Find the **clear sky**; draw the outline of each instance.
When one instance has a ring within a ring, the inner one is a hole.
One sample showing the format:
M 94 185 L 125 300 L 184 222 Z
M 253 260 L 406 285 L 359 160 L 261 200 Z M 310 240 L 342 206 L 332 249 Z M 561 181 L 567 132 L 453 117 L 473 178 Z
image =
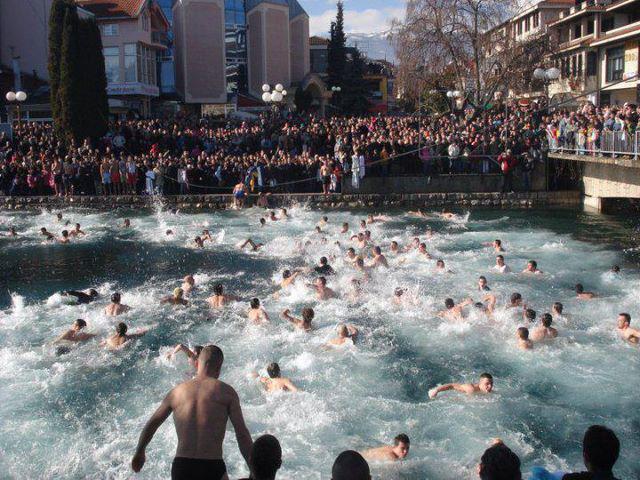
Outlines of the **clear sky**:
M 388 30 L 392 19 L 396 18 L 403 19 L 405 9 L 405 0 L 344 0 L 345 16 L 345 29 L 347 33 L 380 33 Z M 336 13 L 336 0 L 298 0 L 310 16 L 310 35 L 328 36 L 329 25 Z

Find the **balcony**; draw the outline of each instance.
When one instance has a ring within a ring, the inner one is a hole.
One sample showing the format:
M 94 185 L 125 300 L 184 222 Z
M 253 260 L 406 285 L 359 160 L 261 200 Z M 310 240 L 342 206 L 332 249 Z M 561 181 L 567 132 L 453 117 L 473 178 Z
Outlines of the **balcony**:
M 168 34 L 169 33 L 165 31 L 161 31 L 157 30 L 158 31 L 152 31 L 151 33 L 151 37 L 152 43 L 163 46 L 168 48 L 170 45 L 170 40 Z

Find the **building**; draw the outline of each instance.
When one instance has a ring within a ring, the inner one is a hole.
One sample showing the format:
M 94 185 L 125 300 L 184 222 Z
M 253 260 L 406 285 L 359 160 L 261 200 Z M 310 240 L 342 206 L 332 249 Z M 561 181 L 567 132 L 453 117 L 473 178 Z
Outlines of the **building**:
M 175 96 L 176 92 L 175 83 L 175 66 L 173 52 L 173 18 L 172 7 L 175 0 L 157 0 L 159 5 L 167 20 L 170 26 L 167 36 L 167 48 L 159 52 L 158 76 L 160 92 L 161 96 L 170 98 Z
M 329 40 L 325 38 L 317 36 L 313 36 L 309 38 L 310 52 L 310 71 L 323 76 L 326 75 L 328 64 L 328 48 Z
M 559 19 L 549 26 L 558 35 L 559 43 L 553 55 L 554 64 L 561 71 L 561 78 L 549 86 L 549 94 L 559 100 L 575 97 L 577 95 L 596 104 L 622 104 L 626 102 L 640 103 L 640 83 L 638 79 L 639 65 L 640 17 L 640 0 L 594 1 L 590 0 L 576 5 L 562 13 Z
M 152 108 L 152 101 L 159 97 L 158 65 L 168 44 L 169 24 L 162 10 L 155 0 L 76 0 L 78 5 L 92 13 L 95 17 L 100 29 L 102 38 L 110 111 L 117 113 L 135 112 L 143 116 L 150 115 Z

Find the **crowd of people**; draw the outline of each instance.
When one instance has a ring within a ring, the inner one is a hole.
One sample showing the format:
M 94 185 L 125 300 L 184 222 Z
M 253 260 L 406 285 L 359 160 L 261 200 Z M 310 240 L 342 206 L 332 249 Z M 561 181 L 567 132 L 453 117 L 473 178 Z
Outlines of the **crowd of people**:
M 216 345 L 187 346 L 179 343 L 168 356 L 184 352 L 194 370 L 194 376 L 171 390 L 143 428 L 132 462 L 132 469 L 137 472 L 144 467 L 146 448 L 161 425 L 172 413 L 178 439 L 178 446 L 172 468 L 172 479 L 226 478 L 226 468 L 222 455 L 222 445 L 228 420 L 233 425 L 239 449 L 251 472 L 251 480 L 274 480 L 282 462 L 282 450 L 276 437 L 266 434 L 254 442 L 243 418 L 240 401 L 235 389 L 219 379 L 224 358 L 222 350 Z M 426 241 L 438 234 L 428 229 L 425 241 L 411 236 L 403 246 L 395 240 L 384 248 L 372 237 L 371 226 L 391 220 L 386 216 L 369 214 L 354 232 L 347 223 L 332 225 L 328 216 L 323 216 L 311 232 L 320 244 L 334 237 L 341 256 L 321 257 L 317 264 L 293 270 L 285 269 L 275 295 L 282 294 L 303 281 L 317 302 L 340 298 L 353 303 L 363 296 L 363 285 L 378 271 L 383 272 L 409 261 L 434 263 L 434 274 L 451 274 L 443 258 L 435 259 L 428 250 Z M 443 309 L 436 315 L 449 323 L 458 323 L 470 318 L 483 318 L 493 323 L 498 315 L 508 315 L 514 326 L 514 345 L 523 350 L 536 350 L 539 344 L 553 342 L 561 333 L 554 326 L 554 319 L 564 319 L 563 304 L 555 301 L 549 312 L 539 315 L 518 291 L 511 294 L 506 305 L 497 306 L 497 297 L 484 276 L 479 276 L 476 301 L 470 298 L 457 302 L 450 297 L 443 300 Z M 530 478 L 537 480 L 615 480 L 612 470 L 620 452 L 620 443 L 612 431 L 602 426 L 592 426 L 586 432 L 583 443 L 583 456 L 587 472 L 572 474 L 535 468 Z M 338 456 L 332 470 L 332 480 L 367 480 L 371 478 L 368 462 L 395 462 L 408 457 L 411 443 L 408 434 L 400 433 L 389 444 L 357 452 L 345 451 Z M 520 460 L 501 440 L 496 439 L 479 460 L 478 475 L 483 480 L 521 480 Z M 494 376 L 486 371 L 471 383 L 447 383 L 435 386 L 427 392 L 431 401 L 447 391 L 467 395 L 490 395 L 494 390 Z M 298 392 L 295 381 L 284 376 L 279 363 L 273 362 L 266 367 L 266 377 L 253 372 L 253 377 L 269 392 Z M 86 332 L 88 322 L 79 319 L 56 340 L 58 355 L 67 355 L 76 343 L 93 340 L 96 335 Z M 160 304 L 187 307 L 191 304 L 190 297 L 199 290 L 193 275 L 187 275 L 171 294 L 158 300 Z M 147 333 L 144 329 L 130 333 L 125 322 L 118 322 L 113 333 L 100 343 L 110 351 L 120 350 Z M 297 315 L 288 309 L 281 311 L 280 318 L 296 329 L 311 335 L 314 330 L 314 309 L 308 306 Z M 323 347 L 333 349 L 359 345 L 359 329 L 357 325 L 340 323 L 337 327 L 336 336 Z M 482 245 L 496 255 L 492 271 L 501 276 L 513 272 L 505 261 L 506 249 L 500 238 Z M 640 330 L 632 327 L 629 313 L 619 313 L 615 327 L 618 335 L 631 344 L 640 344 Z M 273 322 L 258 298 L 252 298 L 245 316 L 248 324 L 266 327 Z M 222 309 L 243 299 L 225 291 L 223 284 L 215 284 L 213 295 L 205 300 L 212 309 Z M 131 310 L 119 292 L 114 292 L 104 310 L 106 316 L 117 317 Z M 87 291 L 67 291 L 62 293 L 71 303 L 86 304 L 98 301 L 100 296 L 94 288 Z M 352 277 L 349 290 L 340 292 L 332 289 L 328 283 L 342 270 Z M 396 288 L 390 301 L 398 307 L 416 301 L 403 288 Z M 445 221 L 458 221 L 456 213 L 445 211 L 432 214 L 418 211 L 407 214 L 423 218 L 430 215 Z M 520 275 L 532 278 L 546 275 L 534 260 L 529 260 Z M 575 287 L 576 299 L 589 301 L 597 297 L 597 292 L 587 291 L 580 282 Z M 284 209 L 279 213 L 269 212 L 269 225 L 275 226 L 290 219 L 290 214 Z M 241 251 L 248 246 L 255 252 L 266 246 L 249 238 L 235 247 Z M 206 229 L 199 238 L 198 248 L 213 239 Z M 306 240 L 299 248 L 314 248 L 313 240 Z M 120 229 L 131 229 L 131 221 L 126 218 Z M 60 224 L 69 223 L 60 212 L 56 218 Z M 611 274 L 618 274 L 621 268 L 614 266 Z M 77 224 L 76 234 L 85 235 Z M 56 241 L 50 237 L 41 232 L 48 240 Z
M 0 133 L 0 193 L 6 195 L 83 195 L 228 193 L 240 182 L 250 191 L 293 192 L 339 192 L 344 178 L 357 190 L 364 176 L 374 176 L 502 173 L 505 177 L 503 191 L 512 190 L 513 171 L 522 175 L 525 189 L 529 188 L 529 176 L 538 163 L 543 162 L 550 144 L 574 145 L 576 149 L 599 148 L 602 131 L 624 131 L 633 135 L 637 126 L 640 107 L 629 105 L 619 108 L 595 108 L 591 103 L 575 111 L 560 110 L 549 112 L 533 103 L 528 107 L 497 108 L 479 113 L 471 110 L 456 114 L 432 115 L 346 117 L 321 118 L 310 116 L 278 118 L 264 116 L 255 121 L 227 122 L 209 118 L 181 117 L 112 121 L 107 136 L 92 142 L 87 140 L 79 144 L 67 144 L 58 137 L 50 123 L 24 122 L 14 125 L 12 139 Z

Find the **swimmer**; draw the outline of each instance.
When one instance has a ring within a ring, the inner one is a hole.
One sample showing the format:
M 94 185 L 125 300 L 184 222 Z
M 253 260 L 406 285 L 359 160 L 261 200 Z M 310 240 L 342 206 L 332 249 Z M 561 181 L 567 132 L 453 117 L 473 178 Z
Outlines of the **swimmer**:
M 139 330 L 137 333 L 127 334 L 128 328 L 126 324 L 121 321 L 116 327 L 116 332 L 106 340 L 103 341 L 99 344 L 102 346 L 106 346 L 108 350 L 115 350 L 119 349 L 123 347 L 131 341 L 139 338 L 143 336 L 147 333 L 147 329 Z
M 523 271 L 522 273 L 533 274 L 542 274 L 545 272 L 543 272 L 537 268 L 537 262 L 534 260 L 530 260 L 527 264 L 527 266 Z
M 200 248 L 204 248 L 204 241 L 200 236 L 196 236 L 194 239 L 194 243 L 196 247 Z
M 496 239 L 492 242 L 488 243 L 483 243 L 483 246 L 488 246 L 493 248 L 496 253 L 501 253 L 505 251 L 503 247 L 502 248 L 502 243 L 500 239 Z
M 357 246 L 360 250 L 361 249 L 365 248 L 368 244 L 368 243 L 365 237 L 364 233 L 361 232 L 356 235 L 354 235 L 349 239 L 353 241 L 355 240 L 357 242 Z
M 368 267 L 373 268 L 382 267 L 389 268 L 388 262 L 386 258 L 382 253 L 381 249 L 378 245 L 372 248 L 373 256 L 373 260 L 370 266 Z
M 450 274 L 455 273 L 450 270 L 446 269 L 445 263 L 442 259 L 438 259 L 436 263 L 435 273 L 445 273 Z
M 178 287 L 174 289 L 174 290 L 172 295 L 166 296 L 160 300 L 160 304 L 168 304 L 177 305 L 188 306 L 188 301 L 184 299 L 184 292 L 182 288 Z
M 319 266 L 314 267 L 315 274 L 316 273 L 322 275 L 333 275 L 335 274 L 335 270 L 328 264 L 328 258 L 324 256 L 320 258 L 319 262 Z
M 485 291 L 489 291 L 491 290 L 488 284 L 487 280 L 485 276 L 479 276 L 478 279 L 478 291 L 485 292 Z
M 165 236 L 170 236 L 174 235 L 174 233 L 171 229 L 167 229 L 165 233 L 167 235 Z
M 302 272 L 300 270 L 296 270 L 292 271 L 288 269 L 285 269 L 282 274 L 282 279 L 280 283 L 280 288 L 284 289 L 288 288 Z
M 241 209 L 244 205 L 246 194 L 245 187 L 244 183 L 240 182 L 233 187 L 234 207 L 237 209 Z
M 613 265 L 610 271 L 615 274 L 619 274 L 620 272 L 620 267 L 617 265 Z
M 347 344 L 354 345 L 357 339 L 358 333 L 358 329 L 352 325 L 339 324 L 337 328 L 337 337 L 327 342 L 326 346 L 341 346 Z
M 640 330 L 630 327 L 631 316 L 627 313 L 620 313 L 618 316 L 618 320 L 617 329 L 622 338 L 630 343 L 636 344 L 640 343 Z
M 328 223 L 328 217 L 326 216 L 322 216 L 320 220 L 317 224 L 317 226 L 322 227 L 327 225 Z
M 402 460 L 407 457 L 410 447 L 410 442 L 409 437 L 403 433 L 396 436 L 393 441 L 393 445 L 388 445 L 363 451 L 361 454 L 367 461 L 395 461 Z
M 496 257 L 496 263 L 493 268 L 495 270 L 500 273 L 510 273 L 511 269 L 505 264 L 504 258 L 501 254 Z
M 528 328 L 524 327 L 518 327 L 516 334 L 517 338 L 518 348 L 525 350 L 532 349 L 533 347 L 533 342 L 529 338 L 529 332 Z
M 443 209 L 441 213 L 439 215 L 443 218 L 449 220 L 455 219 L 457 216 L 457 215 L 444 209 Z
M 556 319 L 560 318 L 564 318 L 563 311 L 563 304 L 560 302 L 555 302 L 552 306 L 552 314 Z
M 345 261 L 348 263 L 355 264 L 359 257 L 360 258 L 356 253 L 355 249 L 351 247 L 349 248 L 348 248 Z
M 69 233 L 69 235 L 74 237 L 86 235 L 84 231 L 81 230 L 81 225 L 78 223 L 76 223 L 74 227 Z
M 121 224 L 121 228 L 125 228 L 126 229 L 131 227 L 131 224 L 130 219 L 126 218 L 125 218 L 122 225 Z
M 526 305 L 523 302 L 522 296 L 519 292 L 515 292 L 511 294 L 510 298 L 510 302 L 507 306 L 507 308 L 519 308 L 521 307 L 526 309 Z
M 359 226 L 361 231 L 362 231 L 366 230 L 367 226 L 366 220 L 361 220 Z
M 400 252 L 401 254 L 399 245 L 397 241 L 392 241 L 390 245 L 390 252 L 394 255 L 398 255 Z
M 342 233 L 340 234 L 348 233 L 349 229 L 349 224 L 346 222 L 345 221 L 342 225 L 340 233 Z
M 320 226 L 316 226 L 314 230 L 315 233 L 318 234 L 322 234 L 323 232 L 323 231 Z
M 269 201 L 268 196 L 272 194 L 270 193 L 266 194 L 262 192 L 258 192 L 258 197 L 256 201 L 256 206 L 260 208 L 268 208 L 269 204 Z
M 556 328 L 551 327 L 552 323 L 552 314 L 546 313 L 542 315 L 541 321 L 542 325 L 537 327 L 533 329 L 530 336 L 532 341 L 537 342 L 547 339 L 555 338 L 558 336 L 558 332 Z
M 414 237 L 412 240 L 412 242 L 404 248 L 405 253 L 406 252 L 419 248 L 420 244 L 420 240 L 419 237 Z
M 298 392 L 298 388 L 292 383 L 290 379 L 281 376 L 280 366 L 275 361 L 267 366 L 268 377 L 263 377 L 254 372 L 253 376 L 261 382 L 269 393 L 277 391 L 286 391 L 294 393 Z
M 426 247 L 426 243 L 420 243 L 418 247 L 418 253 L 425 257 L 427 259 L 431 259 L 433 258 L 429 252 L 428 252 Z
M 375 216 L 371 214 L 369 214 L 367 218 L 367 224 L 380 223 L 386 222 L 386 221 L 390 220 L 390 217 L 385 215 L 379 215 Z
M 76 291 L 72 290 L 61 292 L 61 296 L 68 297 L 75 297 L 77 304 L 87 304 L 92 302 L 98 298 L 98 292 L 94 289 L 89 289 L 87 293 L 80 291 Z
M 14 237 L 18 236 L 18 234 L 15 226 L 11 226 L 8 228 L 8 232 L 4 235 L 10 237 Z
M 492 392 L 494 384 L 492 375 L 488 373 L 482 373 L 478 383 L 468 383 L 464 384 L 458 383 L 452 383 L 443 385 L 430 389 L 428 393 L 429 398 L 435 399 L 439 393 L 450 390 L 454 390 L 468 395 L 478 393 L 488 394 Z
M 365 279 L 369 277 L 369 271 L 370 271 L 372 267 L 367 265 L 365 265 L 363 258 L 359 257 L 357 257 L 354 264 L 354 268 L 365 275 Z
M 309 284 L 310 287 L 315 289 L 318 300 L 327 300 L 339 297 L 331 288 L 327 287 L 327 279 L 323 276 L 319 276 L 316 280 L 314 284 Z
M 54 235 L 48 231 L 47 230 L 44 226 L 40 229 L 40 233 L 41 235 L 46 237 L 45 240 L 47 241 L 51 241 L 55 240 L 55 235 Z
M 204 229 L 206 230 L 203 230 L 201 235 L 200 238 L 201 238 L 203 243 L 206 241 L 210 241 L 213 242 L 213 239 L 208 229 Z
M 68 230 L 63 230 L 61 233 L 62 237 L 58 238 L 58 242 L 62 244 L 66 244 L 70 243 L 69 233 Z
M 62 223 L 63 221 L 63 217 L 62 213 L 58 213 L 57 212 L 56 217 L 58 223 Z
M 352 278 L 350 282 L 350 288 L 348 294 L 348 298 L 350 302 L 354 303 L 360 300 L 361 296 L 362 298 L 363 291 L 360 279 Z
M 183 352 L 187 357 L 189 364 L 195 368 L 198 356 L 204 347 L 197 344 L 192 350 L 184 344 L 177 344 L 173 351 L 167 354 L 167 359 L 170 360 L 179 352 Z
M 207 301 L 211 307 L 216 308 L 221 308 L 230 302 L 239 301 L 241 298 L 234 295 L 225 294 L 223 285 L 219 283 L 214 286 L 214 295 L 208 298 Z
M 431 216 L 421 211 L 423 210 L 419 209 L 415 211 L 408 211 L 407 214 L 409 215 L 416 216 L 422 218 L 428 218 Z
M 493 314 L 495 310 L 496 300 L 497 302 L 496 296 L 492 294 L 488 294 L 483 297 L 482 302 L 478 302 L 474 303 L 474 307 L 492 319 Z
M 251 251 L 257 251 L 264 246 L 261 242 L 256 244 L 253 240 L 249 238 L 239 247 L 242 250 L 245 246 L 249 245 L 251 247 Z
M 281 219 L 287 219 L 291 218 L 286 208 L 281 208 L 280 212 L 281 214 L 280 220 Z
M 583 285 L 579 283 L 575 285 L 575 289 L 577 297 L 575 298 L 583 300 L 589 300 L 594 298 L 597 296 L 594 292 L 586 291 L 584 289 Z
M 184 277 L 183 282 L 181 287 L 185 295 L 187 295 L 192 292 L 191 291 L 195 289 L 195 280 L 193 276 L 194 275 L 188 275 Z
M 265 227 L 266 225 L 266 219 L 263 217 L 261 217 L 259 221 L 260 225 L 260 227 Z
M 401 305 L 404 303 L 403 298 L 404 293 L 405 293 L 404 289 L 397 287 L 394 291 L 394 295 L 392 299 L 392 302 L 396 305 Z
M 92 334 L 83 332 L 82 331 L 87 325 L 86 321 L 82 319 L 76 319 L 71 328 L 57 338 L 53 343 L 58 343 L 63 341 L 78 342 L 84 342 L 96 337 L 96 334 Z
M 315 314 L 313 309 L 309 307 L 304 307 L 302 310 L 302 318 L 297 318 L 291 315 L 289 309 L 285 309 L 281 314 L 282 318 L 290 322 L 297 328 L 306 331 L 312 330 L 312 321 Z
M 271 211 L 269 215 L 269 220 L 272 221 L 279 221 L 279 218 L 276 217 L 276 215 L 274 211 Z
M 127 312 L 131 309 L 129 306 L 121 304 L 121 294 L 118 292 L 116 292 L 111 295 L 111 303 L 105 307 L 105 314 L 108 316 L 116 316 Z
M 472 299 L 467 299 L 462 302 L 458 304 L 455 304 L 454 300 L 448 297 L 445 301 L 445 305 L 446 309 L 437 313 L 437 316 L 443 318 L 450 320 L 463 320 L 463 309 L 467 306 L 474 303 Z
M 250 303 L 250 308 L 247 314 L 248 319 L 254 324 L 259 325 L 270 322 L 270 318 L 265 309 L 261 306 L 259 298 L 253 298 Z

